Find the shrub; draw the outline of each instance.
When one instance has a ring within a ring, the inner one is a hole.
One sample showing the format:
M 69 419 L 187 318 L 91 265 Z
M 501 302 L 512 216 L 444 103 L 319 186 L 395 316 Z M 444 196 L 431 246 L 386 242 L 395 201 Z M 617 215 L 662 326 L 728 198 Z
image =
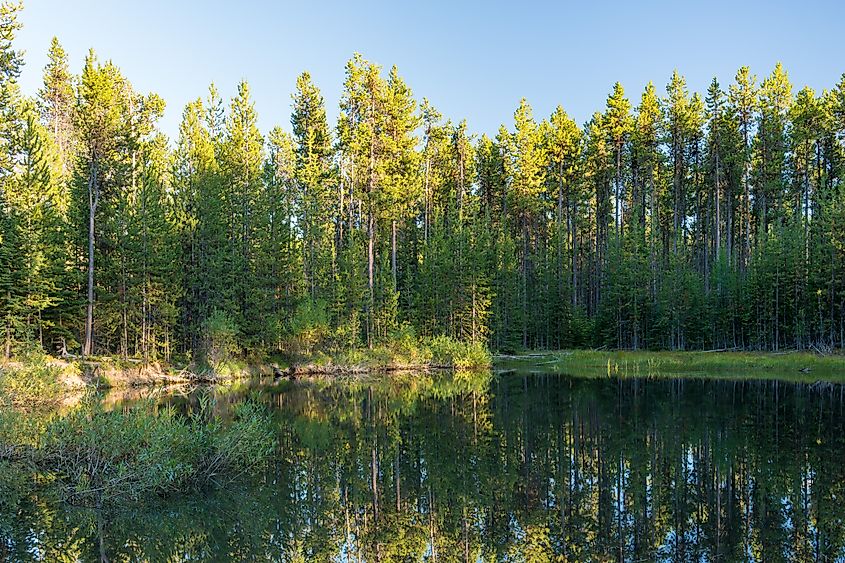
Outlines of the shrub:
M 232 479 L 267 462 L 275 451 L 276 441 L 271 422 L 265 410 L 256 404 L 247 402 L 235 407 L 233 421 L 224 424 L 219 417 L 211 415 L 212 409 L 208 403 L 196 414 L 190 417 L 178 416 L 171 407 L 153 413 L 153 405 L 144 405 L 123 411 L 106 412 L 94 407 L 83 407 L 52 423 L 47 427 L 37 459 L 37 464 L 45 474 L 52 476 L 66 499 L 73 503 L 99 507 L 119 498 L 138 499 L 150 494 L 164 494 L 208 482 L 218 483 L 227 478 Z
M 394 331 L 388 343 L 390 349 L 395 360 L 407 364 L 419 364 L 428 362 L 431 358 L 428 348 L 421 345 L 412 326 L 408 324 L 404 324 Z
M 353 349 L 360 344 L 361 323 L 358 311 L 354 311 L 345 318 L 340 321 L 331 335 L 330 342 L 330 348 L 334 350 L 339 350 L 341 351 Z
M 314 347 L 322 343 L 329 333 L 329 319 L 325 301 L 306 299 L 298 305 L 294 314 L 290 321 L 290 328 L 291 342 L 295 353 L 310 354 Z
M 21 463 L 0 459 L 0 523 L 5 518 L 9 516 L 13 517 L 18 514 L 17 507 L 28 490 L 29 481 L 31 481 L 28 471 Z
M 0 394 L 15 407 L 30 410 L 43 406 L 53 405 L 61 399 L 63 391 L 63 387 L 60 381 L 62 374 L 61 368 L 47 364 L 46 357 L 42 356 L 27 358 L 20 367 L 14 367 L 8 366 L 0 371 Z
M 438 336 L 429 340 L 428 344 L 431 351 L 432 362 L 437 365 L 451 366 L 457 368 L 476 368 L 489 367 L 492 361 L 489 353 L 484 345 L 479 342 L 463 342 L 447 336 Z
M 215 310 L 205 322 L 205 350 L 208 363 L 214 368 L 229 361 L 238 355 L 238 340 L 239 328 L 236 322 L 224 311 Z
M 218 418 L 205 428 L 204 432 L 211 435 L 210 441 L 213 446 L 207 450 L 199 468 L 199 474 L 204 480 L 218 482 L 223 478 L 232 479 L 246 472 L 261 469 L 273 456 L 277 443 L 271 420 L 265 409 L 254 402 L 244 402 L 235 406 L 233 411 L 234 419 L 224 426 Z
M 149 493 L 162 493 L 180 488 L 186 484 L 196 470 L 201 453 L 207 446 L 204 433 L 194 433 L 190 425 L 176 416 L 172 409 L 166 409 L 155 414 L 150 411 L 138 408 L 120 412 L 105 412 L 97 409 L 81 408 L 49 425 L 45 434 L 39 458 L 39 465 L 55 476 L 64 496 L 72 502 L 89 505 L 100 506 L 117 497 L 139 498 Z

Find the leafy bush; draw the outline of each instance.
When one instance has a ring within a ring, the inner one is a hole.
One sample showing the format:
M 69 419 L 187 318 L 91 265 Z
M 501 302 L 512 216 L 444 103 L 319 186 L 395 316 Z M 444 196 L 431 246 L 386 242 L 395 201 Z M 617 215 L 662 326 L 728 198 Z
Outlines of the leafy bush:
M 210 436 L 210 442 L 213 447 L 208 448 L 200 466 L 200 474 L 204 479 L 218 482 L 224 476 L 230 479 L 247 472 L 259 469 L 271 459 L 274 453 L 277 443 L 271 420 L 265 409 L 252 401 L 236 404 L 233 411 L 234 419 L 225 425 L 217 418 L 202 430 Z
M 205 349 L 207 361 L 212 367 L 216 367 L 229 361 L 239 354 L 238 342 L 239 326 L 229 315 L 222 311 L 215 310 L 206 321 L 205 328 Z
M 170 408 L 154 413 L 150 404 L 123 411 L 107 412 L 94 408 L 85 407 L 51 423 L 47 428 L 37 458 L 38 465 L 45 473 L 54 477 L 65 498 L 74 503 L 99 506 L 120 498 L 137 499 L 150 494 L 161 494 L 184 489 L 206 482 L 219 482 L 226 477 L 234 478 L 267 462 L 275 449 L 276 441 L 270 419 L 264 409 L 252 403 L 245 403 L 235 407 L 233 421 L 225 424 L 206 407 L 191 417 L 179 416 Z
M 334 350 L 348 350 L 353 349 L 360 344 L 361 322 L 359 315 L 357 311 L 353 311 L 345 318 L 340 321 L 332 333 L 330 339 L 330 348 Z
M 0 394 L 15 407 L 30 410 L 42 406 L 48 406 L 56 403 L 61 399 L 64 388 L 61 383 L 62 370 L 58 367 L 47 364 L 46 357 L 42 356 L 28 358 L 19 366 L 10 366 L 0 369 Z
M 491 366 L 492 361 L 491 356 L 484 345 L 479 342 L 463 342 L 447 336 L 438 336 L 429 340 L 428 346 L 430 347 L 432 362 L 437 365 L 450 366 L 456 368 L 478 368 Z
M 203 433 L 194 433 L 191 425 L 176 416 L 171 409 L 162 410 L 156 415 L 147 408 L 116 412 L 108 412 L 87 408 L 79 409 L 49 425 L 46 432 L 39 458 L 39 465 L 55 476 L 66 498 L 74 502 L 99 506 L 117 497 L 139 498 L 149 493 L 161 493 L 180 488 L 186 484 L 197 469 L 201 454 L 208 446 Z
M 0 457 L 0 522 L 8 516 L 14 517 L 17 513 L 17 507 L 20 501 L 26 493 L 28 489 L 28 483 L 31 479 L 28 471 L 20 463 L 12 461 L 4 460 Z
M 44 425 L 43 418 L 25 414 L 12 408 L 8 408 L 0 401 L 0 460 L 17 460 L 22 458 L 36 446 L 39 434 Z
M 305 299 L 298 305 L 294 314 L 290 321 L 290 327 L 291 343 L 294 347 L 294 353 L 310 354 L 314 347 L 322 343 L 329 333 L 329 318 L 325 301 Z
M 412 365 L 426 363 L 431 360 L 431 354 L 427 347 L 421 345 L 412 326 L 408 324 L 404 324 L 394 331 L 387 345 L 391 351 L 394 359 L 402 363 Z

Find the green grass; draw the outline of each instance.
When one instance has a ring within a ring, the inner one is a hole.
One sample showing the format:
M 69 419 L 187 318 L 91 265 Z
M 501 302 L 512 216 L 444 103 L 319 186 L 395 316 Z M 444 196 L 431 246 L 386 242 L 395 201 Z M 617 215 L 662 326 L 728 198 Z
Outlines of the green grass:
M 496 367 L 519 372 L 535 372 L 558 373 L 581 377 L 680 377 L 684 376 L 732 379 L 775 379 L 802 382 L 828 381 L 833 382 L 845 382 L 845 355 L 820 355 L 804 352 L 771 353 L 763 352 L 661 352 L 639 351 L 593 351 L 575 350 L 497 358 Z

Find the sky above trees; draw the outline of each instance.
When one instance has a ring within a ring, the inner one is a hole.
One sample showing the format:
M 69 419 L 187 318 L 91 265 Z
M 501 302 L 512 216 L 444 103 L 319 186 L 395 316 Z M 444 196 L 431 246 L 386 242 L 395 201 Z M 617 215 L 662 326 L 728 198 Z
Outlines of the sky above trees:
M 617 79 L 630 92 L 640 92 L 649 80 L 665 84 L 675 67 L 686 76 L 690 90 L 704 92 L 714 75 L 727 85 L 742 64 L 766 74 L 780 60 L 798 88 L 806 84 L 818 91 L 832 87 L 845 68 L 845 47 L 839 32 L 845 5 L 831 0 L 813 0 L 800 3 L 775 1 L 521 3 L 436 1 L 403 5 L 395 2 L 292 2 L 154 1 L 140 2 L 39 0 L 26 3 L 17 45 L 27 52 L 20 83 L 25 94 L 34 94 L 40 86 L 51 37 L 58 36 L 69 55 L 71 69 L 81 68 L 86 51 L 93 46 L 103 60 L 113 59 L 142 91 L 156 91 L 168 102 L 160 128 L 174 140 L 183 108 L 214 80 L 225 100 L 233 96 L 240 79 L 249 80 L 259 109 L 259 127 L 265 131 L 279 124 L 287 130 L 296 76 L 307 69 L 325 96 L 329 122 L 335 122 L 344 64 L 355 50 L 384 65 L 396 64 L 410 86 L 430 99 L 444 115 L 466 119 L 471 129 L 493 135 L 502 121 L 508 121 L 521 97 L 527 97 L 539 115 L 549 115 L 559 103 L 581 125 L 590 117 Z

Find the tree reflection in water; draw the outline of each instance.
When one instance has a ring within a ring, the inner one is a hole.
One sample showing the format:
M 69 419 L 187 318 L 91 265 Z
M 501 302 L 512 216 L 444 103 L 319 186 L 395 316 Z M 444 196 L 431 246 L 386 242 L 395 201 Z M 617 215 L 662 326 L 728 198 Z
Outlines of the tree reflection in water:
M 578 379 L 546 375 L 486 375 L 383 379 L 354 384 L 298 384 L 249 390 L 274 406 L 281 444 L 279 459 L 270 472 L 226 489 L 149 502 L 126 509 L 99 512 L 62 505 L 45 494 L 22 498 L 15 512 L 0 513 L 0 559 L 19 560 L 209 560 L 232 559 L 295 561 L 582 561 L 586 560 L 829 561 L 845 559 L 845 435 L 842 387 L 744 381 Z M 220 409 L 242 399 L 245 392 L 217 392 Z M 188 410 L 197 398 L 170 399 Z

